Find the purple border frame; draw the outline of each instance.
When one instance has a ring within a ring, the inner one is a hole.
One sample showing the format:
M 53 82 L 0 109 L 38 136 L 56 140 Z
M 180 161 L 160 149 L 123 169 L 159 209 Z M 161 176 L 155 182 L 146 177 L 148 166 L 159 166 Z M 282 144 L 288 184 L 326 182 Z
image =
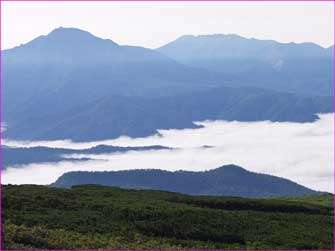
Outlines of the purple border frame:
M 107 2 L 111 1 L 128 2 L 151 2 L 160 1 L 167 2 L 171 1 L 178 2 L 334 2 L 333 15 L 333 22 L 335 26 L 335 0 L 96 0 L 98 1 L 92 0 L 0 0 L 0 126 L 1 128 L 2 122 L 2 60 L 1 39 L 2 33 L 1 26 L 2 2 L 65 2 Z M 0 129 L 0 251 L 2 251 L 2 189 L 1 175 L 2 167 L 2 130 Z M 335 159 L 333 164 L 334 174 L 333 172 L 334 194 L 335 192 Z M 334 72 L 334 80 L 335 78 L 335 50 L 334 53 L 334 66 L 333 64 Z M 333 128 L 335 132 L 335 117 L 334 115 L 333 124 Z M 335 232 L 335 210 L 334 212 L 334 234 Z M 333 245 L 334 243 L 333 250 L 335 250 L 335 240 L 334 238 Z M 335 143 L 335 133 L 333 136 L 333 142 Z M 95 251 L 93 250 L 77 250 L 80 251 Z M 335 209 L 335 196 L 333 201 Z M 335 28 L 334 30 L 334 42 L 335 40 Z M 335 154 L 335 149 L 334 148 L 333 158 Z M 23 250 L 12 250 L 15 251 L 25 251 Z M 136 250 L 139 251 L 149 251 L 147 250 Z M 333 94 L 335 97 L 335 89 Z M 64 251 L 71 251 L 69 250 L 61 250 Z M 241 250 L 233 250 L 236 251 L 243 251 Z M 335 98 L 334 100 L 334 107 L 335 105 Z M 284 251 L 284 250 L 277 250 L 278 251 Z M 118 249 L 113 251 L 119 251 Z M 174 249 L 169 251 L 175 251 Z M 193 250 L 196 251 L 201 251 L 199 250 Z M 322 251 L 327 251 L 325 250 L 319 250 Z M 102 251 L 107 251 L 106 249 Z M 285 250 L 286 251 L 291 251 L 289 250 Z M 333 147 L 335 147 L 333 143 Z
M 0 0 L 0 2 L 163 2 L 172 2 L 170 1 L 177 2 L 334 2 L 334 0 Z

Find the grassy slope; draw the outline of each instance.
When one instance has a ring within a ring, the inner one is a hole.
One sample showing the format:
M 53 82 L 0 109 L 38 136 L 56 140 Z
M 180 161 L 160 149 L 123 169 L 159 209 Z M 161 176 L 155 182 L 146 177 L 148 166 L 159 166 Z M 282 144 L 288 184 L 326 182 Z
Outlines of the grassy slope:
M 4 228 L 3 249 L 10 249 L 195 249 L 333 249 L 333 204 L 333 195 L 313 196 L 294 198 L 254 199 L 245 199 L 233 197 L 188 196 L 174 193 L 148 190 L 126 190 L 110 187 L 87 185 L 67 189 L 49 188 L 41 186 L 3 186 L 3 218 Z

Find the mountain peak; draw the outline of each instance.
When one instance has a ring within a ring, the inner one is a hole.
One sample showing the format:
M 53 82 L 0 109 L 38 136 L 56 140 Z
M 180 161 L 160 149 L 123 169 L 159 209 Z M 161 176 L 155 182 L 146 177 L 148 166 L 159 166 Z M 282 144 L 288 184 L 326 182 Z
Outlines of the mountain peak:
M 47 50 L 50 54 L 55 48 L 63 51 L 69 49 L 70 51 L 82 49 L 84 47 L 86 51 L 90 48 L 93 49 L 98 49 L 102 48 L 106 46 L 117 46 L 119 45 L 109 39 L 103 39 L 96 36 L 87 31 L 76 28 L 68 27 L 70 28 L 62 27 L 58 27 L 46 35 L 40 36 L 25 44 L 20 46 L 20 48 L 27 48 L 42 50 Z
M 51 31 L 48 35 L 44 36 L 43 35 L 44 39 L 48 39 L 57 41 L 58 42 L 78 42 L 78 43 L 98 41 L 107 41 L 110 43 L 114 43 L 112 44 L 117 45 L 116 43 L 111 40 L 107 39 L 103 39 L 96 36 L 87 31 L 76 28 L 68 27 L 60 27 Z
M 47 36 L 82 36 L 93 37 L 98 38 L 96 37 L 87 31 L 82 30 L 77 28 L 67 27 L 58 27 L 50 32 Z
M 7 53 L 15 54 L 14 59 L 21 62 L 28 60 L 28 61 L 43 62 L 47 61 L 60 62 L 73 61 L 74 58 L 91 58 L 99 59 L 103 55 L 115 53 L 119 46 L 111 40 L 107 39 L 103 39 L 96 36 L 87 31 L 76 28 L 70 28 L 60 27 L 53 30 L 46 35 L 42 35 L 27 43 L 9 50 Z
M 248 172 L 247 170 L 239 166 L 232 164 L 227 164 L 229 165 L 224 165 L 215 169 L 211 170 L 214 171 L 220 171 L 227 172 L 225 171 L 241 172 Z

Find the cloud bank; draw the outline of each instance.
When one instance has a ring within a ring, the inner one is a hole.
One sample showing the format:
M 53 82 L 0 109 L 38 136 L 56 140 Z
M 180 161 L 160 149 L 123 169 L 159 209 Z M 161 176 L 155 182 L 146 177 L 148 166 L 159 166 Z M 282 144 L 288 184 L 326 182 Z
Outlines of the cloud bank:
M 256 122 L 242 122 L 212 121 L 196 122 L 205 127 L 197 129 L 171 130 L 160 130 L 158 134 L 149 137 L 132 139 L 128 137 L 121 137 L 117 139 L 93 142 L 76 143 L 71 141 L 60 141 L 22 142 L 4 141 L 4 144 L 11 146 L 39 146 L 60 147 L 76 149 L 82 149 L 92 147 L 101 144 L 120 146 L 139 146 L 160 145 L 179 149 L 167 150 L 133 151 L 122 153 L 92 155 L 88 154 L 72 155 L 68 157 L 76 158 L 87 157 L 95 160 L 80 162 L 63 161 L 58 163 L 29 164 L 19 168 L 9 168 L 1 174 L 3 183 L 21 184 L 25 183 L 44 184 L 49 184 L 53 182 L 61 175 L 66 172 L 80 170 L 94 171 L 119 170 L 145 168 L 153 168 L 169 170 L 209 170 L 225 164 L 237 164 L 251 171 L 265 173 L 287 178 L 313 189 L 333 192 L 334 187 L 333 176 L 334 150 L 333 146 L 334 134 L 334 114 L 322 114 L 317 122 L 309 123 L 275 122 L 266 121 Z

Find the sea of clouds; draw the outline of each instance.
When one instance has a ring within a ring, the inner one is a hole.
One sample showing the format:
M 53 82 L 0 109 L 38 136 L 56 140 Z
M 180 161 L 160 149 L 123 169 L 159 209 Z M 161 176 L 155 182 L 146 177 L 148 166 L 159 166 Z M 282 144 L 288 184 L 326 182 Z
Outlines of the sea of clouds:
M 312 123 L 277 122 L 263 121 L 259 122 L 215 121 L 196 122 L 203 128 L 176 130 L 159 130 L 158 134 L 142 138 L 121 137 L 117 139 L 92 142 L 73 142 L 69 140 L 24 142 L 3 140 L 3 144 L 14 147 L 25 147 L 42 146 L 77 149 L 84 149 L 103 144 L 118 146 L 142 146 L 159 145 L 176 148 L 171 150 L 129 151 L 124 153 L 102 154 L 79 154 L 66 156 L 73 158 L 81 158 L 85 157 L 93 159 L 88 161 L 63 161 L 56 163 L 28 164 L 19 168 L 10 167 L 2 173 L 2 183 L 7 184 L 50 184 L 65 172 L 81 170 L 94 171 L 123 170 L 127 169 L 152 168 L 170 170 L 192 170 L 196 171 L 213 169 L 226 164 L 236 164 L 248 170 L 263 173 L 284 177 L 313 189 L 334 192 L 334 153 L 334 114 L 321 114 L 319 120 Z

